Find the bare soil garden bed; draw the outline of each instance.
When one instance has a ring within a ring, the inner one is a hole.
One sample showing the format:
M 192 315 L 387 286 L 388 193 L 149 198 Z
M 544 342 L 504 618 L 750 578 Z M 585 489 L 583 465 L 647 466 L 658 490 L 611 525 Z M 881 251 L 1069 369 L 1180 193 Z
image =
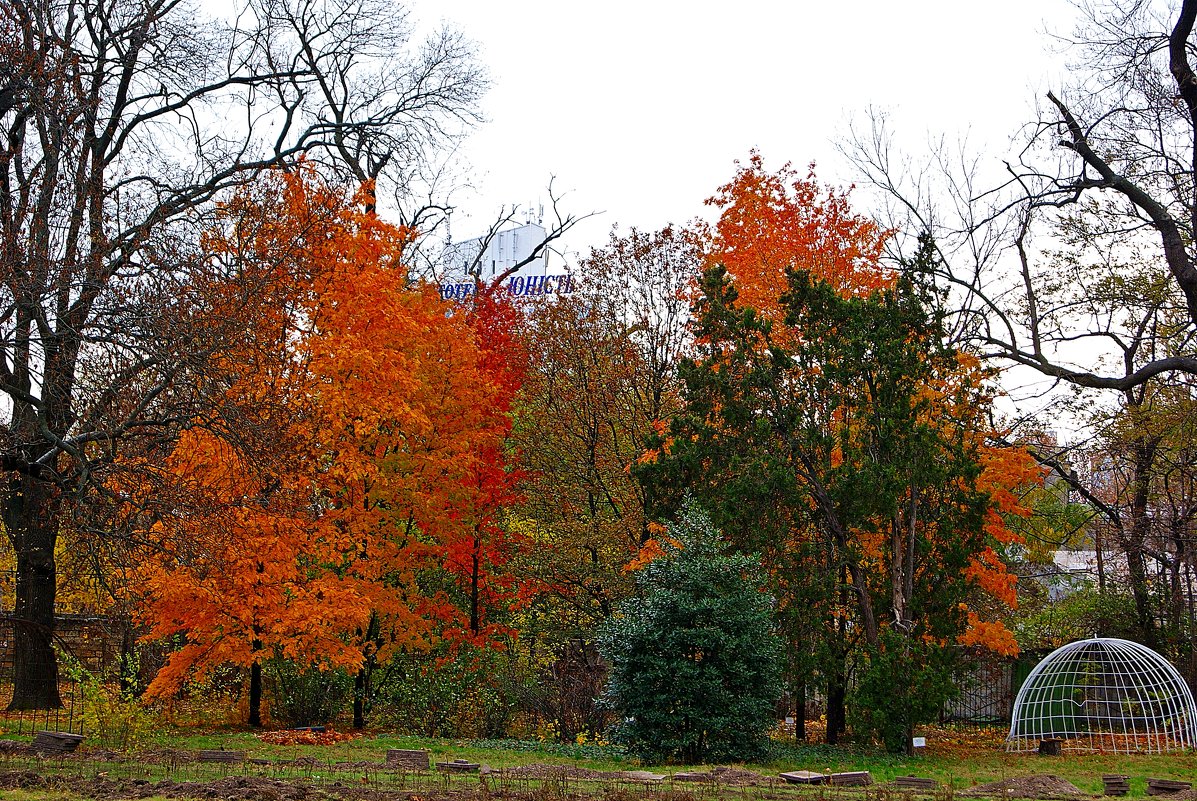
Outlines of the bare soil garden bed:
M 1034 775 L 1006 779 L 976 786 L 957 792 L 959 796 L 974 797 L 1044 799 L 1071 799 L 1085 795 L 1084 791 L 1069 782 L 1054 775 Z

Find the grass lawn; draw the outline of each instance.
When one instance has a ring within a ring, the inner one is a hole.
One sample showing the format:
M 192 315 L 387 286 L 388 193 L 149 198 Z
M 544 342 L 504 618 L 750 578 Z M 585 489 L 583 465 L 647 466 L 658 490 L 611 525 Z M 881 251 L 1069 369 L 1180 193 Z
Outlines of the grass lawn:
M 279 782 L 337 797 L 388 797 L 434 801 L 456 797 L 522 797 L 538 801 L 557 801 L 584 796 L 629 801 L 643 796 L 670 801 L 738 796 L 743 799 L 860 797 L 858 791 L 759 786 L 718 789 L 710 785 L 667 781 L 648 787 L 620 781 L 558 780 L 491 775 L 404 774 L 384 767 L 387 749 L 428 749 L 434 762 L 462 759 L 500 769 L 531 765 L 562 765 L 581 770 L 614 772 L 647 769 L 669 776 L 681 770 L 703 770 L 711 766 L 646 766 L 610 747 L 521 741 L 463 741 L 374 734 L 330 745 L 271 745 L 246 730 L 160 731 L 138 751 L 120 755 L 85 744 L 74 756 L 42 760 L 25 754 L 0 755 L 0 774 L 10 777 L 0 792 L 5 801 L 74 801 L 80 798 L 125 798 L 155 790 L 158 782 L 194 783 L 201 789 L 189 788 L 195 795 L 261 801 L 301 797 L 273 791 L 261 783 Z M 875 783 L 884 784 L 899 776 L 914 775 L 935 779 L 945 788 L 933 797 L 946 800 L 962 789 L 998 780 L 1052 773 L 1090 794 L 1102 793 L 1102 774 L 1117 773 L 1131 776 L 1131 797 L 1145 797 L 1147 777 L 1192 780 L 1197 776 L 1197 752 L 1166 755 L 1067 754 L 1057 757 L 1006 753 L 1000 748 L 1003 731 L 970 727 L 926 729 L 927 751 L 910 758 L 857 747 L 832 747 L 776 742 L 768 760 L 740 767 L 769 777 L 790 769 L 822 772 L 869 771 Z M 246 751 L 247 762 L 229 764 L 194 761 L 196 751 L 211 749 Z M 901 797 L 874 790 L 869 795 L 874 798 Z

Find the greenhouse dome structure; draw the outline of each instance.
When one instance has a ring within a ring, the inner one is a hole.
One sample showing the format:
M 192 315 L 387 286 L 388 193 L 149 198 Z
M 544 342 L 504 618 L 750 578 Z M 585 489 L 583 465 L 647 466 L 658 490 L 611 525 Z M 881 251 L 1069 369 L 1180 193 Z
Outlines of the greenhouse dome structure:
M 1036 751 L 1042 741 L 1060 741 L 1059 747 L 1066 751 L 1148 752 L 1154 753 L 1193 748 L 1197 743 L 1197 710 L 1191 690 L 1177 670 L 1157 652 L 1135 642 L 1110 638 L 1096 638 L 1070 643 L 1050 653 L 1032 670 L 1016 696 L 1006 747 L 1008 751 Z

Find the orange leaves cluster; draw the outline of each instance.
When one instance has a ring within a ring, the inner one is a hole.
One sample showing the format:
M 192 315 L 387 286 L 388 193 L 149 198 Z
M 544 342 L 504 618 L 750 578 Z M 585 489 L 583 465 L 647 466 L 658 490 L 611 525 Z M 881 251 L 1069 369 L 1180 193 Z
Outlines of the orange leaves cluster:
M 385 223 L 368 210 L 368 193 L 347 197 L 302 170 L 296 174 L 274 175 L 243 192 L 226 207 L 225 225 L 204 238 L 216 271 L 203 291 L 240 324 L 217 358 L 226 370 L 225 402 L 215 417 L 196 420 L 157 470 L 163 508 L 153 529 L 154 555 L 143 566 L 138 587 L 152 638 L 185 638 L 151 688 L 158 696 L 174 692 L 189 678 L 225 663 L 248 665 L 276 655 L 308 666 L 353 668 L 398 649 L 427 647 L 437 636 L 465 627 L 473 637 L 486 633 L 477 599 L 510 597 L 493 572 L 515 545 L 499 535 L 498 510 L 510 498 L 515 476 L 505 444 L 511 425 L 508 412 L 523 369 L 520 349 L 498 335 L 508 327 L 501 307 L 463 311 L 443 302 L 434 288 L 412 280 L 402 263 L 414 232 Z M 438 571 L 470 586 L 464 594 L 476 605 L 462 612 L 461 593 L 422 590 L 421 576 Z
M 981 450 L 983 470 L 978 482 L 979 487 L 988 493 L 993 503 L 986 521 L 987 532 L 999 543 L 1009 544 L 1021 541 L 1021 536 L 1007 528 L 1005 516 L 1010 515 L 1024 518 L 1031 516 L 1031 509 L 1025 505 L 1018 489 L 1043 483 L 1044 471 L 1025 448 L 997 447 L 989 446 Z
M 733 279 L 742 304 L 753 307 L 774 324 L 775 332 L 781 332 L 784 318 L 779 302 L 788 269 L 803 270 L 828 283 L 845 295 L 863 295 L 892 284 L 895 275 L 881 266 L 880 257 L 891 233 L 869 219 L 852 213 L 847 194 L 818 184 L 812 166 L 804 177 L 787 163 L 777 172 L 766 171 L 761 155 L 753 151 L 746 165 L 741 163 L 734 178 L 706 202 L 722 211 L 713 231 L 710 261 L 722 263 Z
M 155 556 L 141 566 L 137 590 L 146 600 L 139 612 L 153 624 L 150 636 L 156 640 L 181 635 L 187 643 L 174 653 L 147 690 L 151 697 L 170 697 L 190 676 L 226 663 L 246 665 L 275 653 L 304 663 L 355 668 L 361 661 L 360 653 L 346 644 L 341 634 L 369 611 L 356 587 L 331 571 L 308 569 L 334 557 L 326 542 L 314 536 L 314 521 L 278 497 L 270 498 L 233 449 L 206 431 L 192 430 L 184 434 L 165 468 L 187 491 L 190 501 L 167 510 L 151 532 L 156 546 Z
M 677 550 L 681 545 L 680 541 L 659 532 L 655 532 L 660 538 L 659 540 L 656 536 L 646 540 L 633 557 L 623 568 L 623 572 L 633 572 L 642 569 L 666 554 L 665 545 Z M 658 528 L 659 524 L 652 523 L 649 528 Z
M 969 611 L 968 616 L 968 629 L 956 639 L 960 645 L 980 647 L 1002 656 L 1015 656 L 1021 651 L 1012 632 L 1000 621 L 987 621 L 982 619 L 975 612 Z

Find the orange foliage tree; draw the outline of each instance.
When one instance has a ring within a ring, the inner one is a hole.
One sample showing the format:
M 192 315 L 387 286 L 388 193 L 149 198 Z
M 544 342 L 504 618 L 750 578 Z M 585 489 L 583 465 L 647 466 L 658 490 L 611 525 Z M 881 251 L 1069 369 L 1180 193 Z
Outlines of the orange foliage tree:
M 493 531 L 511 471 L 505 447 L 510 399 L 518 384 L 483 343 L 476 315 L 465 314 L 442 301 L 433 288 L 411 280 L 402 262 L 412 232 L 387 224 L 370 211 L 373 200 L 366 190 L 351 199 L 302 172 L 272 177 L 255 190 L 242 193 L 228 208 L 228 225 L 207 238 L 212 257 L 271 275 L 254 331 L 271 330 L 274 336 L 248 335 L 245 347 L 229 353 L 229 401 L 214 419 L 193 421 L 199 432 L 182 437 L 162 471 L 160 483 L 174 487 L 180 513 L 166 516 L 155 526 L 157 552 L 146 564 L 144 616 L 153 626 L 150 637 L 183 636 L 186 641 L 154 683 L 158 695 L 173 691 L 186 679 L 228 661 L 251 668 L 251 685 L 264 657 L 279 656 L 307 665 L 356 669 L 355 724 L 363 724 L 374 668 L 402 651 L 428 648 L 437 638 L 459 636 L 461 615 L 439 576 L 461 577 L 461 544 Z M 201 549 L 209 568 L 198 572 L 189 560 L 204 536 L 226 539 L 225 547 Z M 464 558 L 489 568 L 502 561 L 493 548 Z M 466 613 L 472 635 L 488 634 L 477 605 Z M 477 568 L 470 574 L 480 594 L 497 583 Z M 309 621 L 303 632 L 286 624 L 292 616 Z M 203 514 L 192 509 L 196 498 L 208 499 Z M 509 601 L 511 594 L 497 593 L 490 600 Z
M 457 642 L 483 647 L 515 632 L 503 619 L 505 613 L 525 603 L 533 583 L 519 580 L 509 567 L 512 559 L 525 543 L 522 533 L 506 524 L 505 511 L 522 500 L 521 484 L 526 474 L 517 465 L 519 451 L 512 439 L 513 405 L 529 369 L 529 353 L 523 334 L 523 314 L 503 292 L 485 290 L 472 296 L 468 305 L 459 312 L 478 348 L 474 371 L 468 378 L 484 391 L 474 433 L 467 436 L 462 502 L 450 513 L 443 535 L 437 538 L 437 552 L 449 582 L 443 594 L 442 615 L 446 636 Z
M 804 178 L 787 163 L 775 173 L 765 169 L 762 157 L 754 151 L 746 164 L 740 164 L 733 179 L 705 202 L 721 211 L 718 221 L 709 232 L 708 263 L 722 264 L 733 281 L 741 304 L 753 308 L 773 325 L 773 336 L 784 338 L 789 330 L 780 302 L 788 271 L 801 270 L 828 284 L 842 294 L 863 296 L 892 285 L 897 275 L 881 266 L 881 257 L 891 232 L 852 211 L 847 194 L 822 185 L 816 180 L 813 164 Z

